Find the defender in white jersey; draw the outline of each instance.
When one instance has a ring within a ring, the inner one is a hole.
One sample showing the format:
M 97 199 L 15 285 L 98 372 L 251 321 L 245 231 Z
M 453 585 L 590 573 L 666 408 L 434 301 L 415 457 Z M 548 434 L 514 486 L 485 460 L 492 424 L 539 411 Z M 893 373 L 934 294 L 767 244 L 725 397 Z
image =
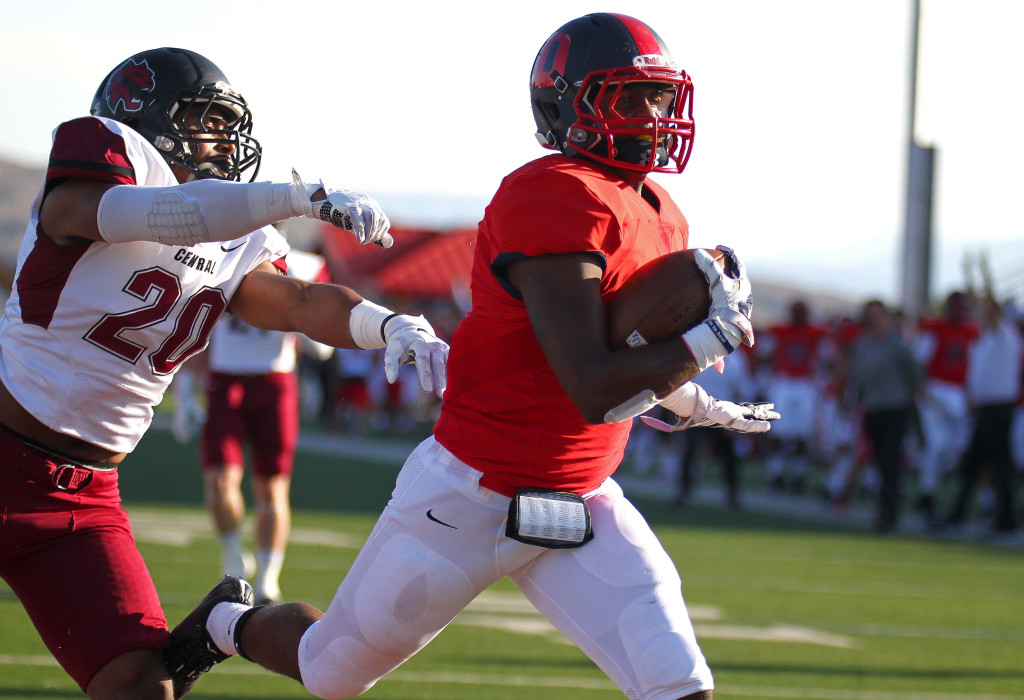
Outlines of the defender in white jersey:
M 181 364 L 205 347 L 214 324 L 226 309 L 255 327 L 300 332 L 320 342 L 343 348 L 383 348 L 394 378 L 399 363 L 415 362 L 423 390 L 444 392 L 447 348 L 423 319 L 391 313 L 342 286 L 308 283 L 281 275 L 288 246 L 269 224 L 295 216 L 319 217 L 353 233 L 364 243 L 390 244 L 388 219 L 370 198 L 320 184 L 239 182 L 244 171 L 257 172 L 260 155 L 248 106 L 215 65 L 194 52 L 165 48 L 138 53 L 110 72 L 98 89 L 90 116 L 63 123 L 55 131 L 45 182 L 34 202 L 18 261 L 15 283 L 0 324 L 0 455 L 0 575 L 18 596 L 47 646 L 90 698 L 179 698 L 191 684 L 177 672 L 183 663 L 163 651 L 171 640 L 155 588 L 135 545 L 118 493 L 117 469 L 148 428 L 154 408 Z M 249 584 L 233 580 L 225 600 L 251 601 Z

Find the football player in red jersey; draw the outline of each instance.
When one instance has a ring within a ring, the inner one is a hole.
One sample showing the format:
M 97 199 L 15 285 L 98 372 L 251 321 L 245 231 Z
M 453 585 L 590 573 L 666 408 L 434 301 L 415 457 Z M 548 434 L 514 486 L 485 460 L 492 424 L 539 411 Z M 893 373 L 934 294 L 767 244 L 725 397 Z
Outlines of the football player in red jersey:
M 280 274 L 289 245 L 269 224 L 298 215 L 324 219 L 355 234 L 364 243 L 388 241 L 389 221 L 374 201 L 362 195 L 300 182 L 237 182 L 245 171 L 257 172 L 261 150 L 251 134 L 251 111 L 220 70 L 203 56 L 181 49 L 163 48 L 138 53 L 117 67 L 102 81 L 89 116 L 62 123 L 54 132 L 49 164 L 19 253 L 16 277 L 0 326 L 0 514 L 0 575 L 17 595 L 53 656 L 91 698 L 171 699 L 187 692 L 188 681 L 174 681 L 162 658 L 171 637 L 153 582 L 137 549 L 118 493 L 118 468 L 149 427 L 154 411 L 178 368 L 206 345 L 212 326 L 225 310 L 260 328 L 301 332 L 328 345 L 349 348 L 383 348 L 396 376 L 399 362 L 416 361 L 423 389 L 444 391 L 447 348 L 423 319 L 394 314 L 342 286 L 309 284 Z M 250 601 L 252 589 L 237 578 L 222 592 L 225 599 Z
M 767 379 L 768 391 L 780 413 L 786 417 L 774 427 L 770 453 L 765 463 L 770 487 L 778 491 L 786 487 L 798 493 L 803 491 L 812 459 L 816 455 L 815 440 L 820 426 L 815 422 L 823 403 L 824 364 L 833 355 L 833 347 L 824 328 L 810 321 L 809 309 L 805 301 L 797 300 L 791 304 L 788 322 L 773 325 L 758 345 L 767 359 L 770 374 Z
M 914 345 L 915 353 L 925 368 L 926 378 L 922 396 L 918 402 L 923 441 L 923 446 L 917 458 L 919 474 L 919 508 L 930 525 L 937 525 L 935 493 L 944 476 L 952 470 L 967 446 L 970 438 L 970 412 L 965 389 L 969 352 L 981 333 L 971 316 L 971 297 L 963 292 L 956 291 L 947 295 L 941 317 L 921 320 Z
M 171 637 L 207 639 L 222 654 L 239 654 L 299 680 L 317 697 L 340 698 L 361 694 L 423 647 L 484 589 L 503 576 L 511 576 L 533 606 L 598 664 L 629 697 L 646 700 L 711 698 L 713 681 L 685 609 L 679 574 L 649 526 L 613 481 L 634 417 L 662 402 L 679 416 L 677 427 L 716 425 L 739 431 L 764 432 L 775 415 L 767 406 L 740 405 L 713 399 L 688 380 L 744 343 L 752 345 L 750 287 L 742 264 L 730 250 L 735 272 L 729 275 L 706 253 L 697 256 L 711 284 L 712 307 L 707 320 L 681 337 L 625 351 L 609 349 L 605 306 L 630 274 L 653 258 L 688 247 L 688 223 L 664 189 L 647 179 L 648 172 L 681 173 L 689 157 L 693 136 L 691 80 L 673 62 L 659 36 L 643 22 L 622 15 L 593 14 L 566 23 L 540 48 L 531 77 L 531 96 L 540 142 L 559 153 L 528 163 L 505 178 L 486 211 L 478 233 L 472 277 L 472 308 L 454 333 L 448 388 L 434 432 L 407 459 L 391 500 L 325 613 L 302 603 L 252 609 L 240 604 L 202 602 Z

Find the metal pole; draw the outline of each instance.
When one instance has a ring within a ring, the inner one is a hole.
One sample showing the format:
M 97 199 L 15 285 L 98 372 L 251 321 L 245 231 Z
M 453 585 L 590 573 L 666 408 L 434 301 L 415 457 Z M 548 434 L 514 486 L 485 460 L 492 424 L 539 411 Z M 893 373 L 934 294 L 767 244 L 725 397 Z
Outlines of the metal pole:
M 916 108 L 919 36 L 920 26 L 920 0 L 913 0 L 911 31 L 908 126 L 907 130 L 908 146 L 905 223 L 902 280 L 902 306 L 906 323 L 913 327 L 927 303 L 929 296 L 932 225 L 932 208 L 935 152 L 933 148 L 919 145 L 916 139 Z

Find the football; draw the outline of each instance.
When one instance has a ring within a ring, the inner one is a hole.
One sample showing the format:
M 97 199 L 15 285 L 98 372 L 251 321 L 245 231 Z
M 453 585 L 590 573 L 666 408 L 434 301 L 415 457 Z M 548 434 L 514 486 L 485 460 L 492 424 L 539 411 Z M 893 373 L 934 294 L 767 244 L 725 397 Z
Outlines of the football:
M 640 346 L 678 336 L 697 325 L 707 317 L 710 301 L 707 281 L 694 259 L 695 248 L 668 254 L 650 261 L 631 275 L 615 294 L 607 309 L 610 346 L 614 349 Z M 723 251 L 706 249 L 709 254 L 725 266 Z

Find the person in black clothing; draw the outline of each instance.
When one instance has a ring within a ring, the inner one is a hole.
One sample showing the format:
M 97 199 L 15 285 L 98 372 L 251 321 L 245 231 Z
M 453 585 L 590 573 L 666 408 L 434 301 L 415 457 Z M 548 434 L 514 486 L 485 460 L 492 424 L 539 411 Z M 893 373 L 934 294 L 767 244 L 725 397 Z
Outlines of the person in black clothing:
M 862 410 L 864 431 L 870 445 L 873 458 L 880 472 L 881 484 L 875 528 L 880 533 L 894 532 L 897 528 L 901 486 L 902 446 L 910 425 L 915 395 L 922 384 L 922 371 L 910 348 L 899 334 L 889 312 L 881 301 L 872 300 L 865 305 L 863 315 L 863 333 L 851 347 L 846 377 L 847 395 Z

